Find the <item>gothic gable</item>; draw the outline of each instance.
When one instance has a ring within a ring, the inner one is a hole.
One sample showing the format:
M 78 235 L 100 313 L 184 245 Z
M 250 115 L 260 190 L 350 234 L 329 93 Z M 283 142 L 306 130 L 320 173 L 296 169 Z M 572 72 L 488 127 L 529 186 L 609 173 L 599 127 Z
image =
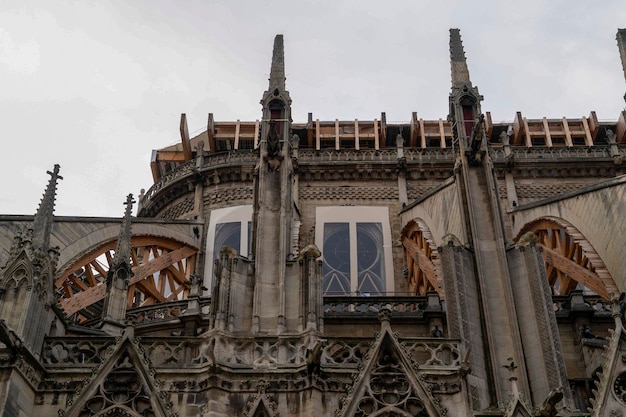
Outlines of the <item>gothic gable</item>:
M 22 250 L 13 260 L 8 263 L 0 276 L 0 289 L 5 290 L 12 288 L 18 288 L 25 283 L 28 285 L 32 285 L 32 277 L 33 267 L 32 263 L 28 257 L 26 251 Z M 26 282 L 22 281 L 26 278 Z
M 244 417 L 279 417 L 279 414 L 276 410 L 276 404 L 265 392 L 266 384 L 260 382 L 259 387 L 259 391 L 256 396 L 249 401 L 247 405 L 247 411 L 244 412 Z
M 338 415 L 345 417 L 385 416 L 428 417 L 436 417 L 445 415 L 445 411 L 432 396 L 419 379 L 412 364 L 395 337 L 391 332 L 388 322 L 383 321 L 382 331 L 368 353 L 366 362 L 343 402 L 342 410 Z
M 114 415 L 133 417 L 164 417 L 175 416 L 171 411 L 171 404 L 166 394 L 160 391 L 159 385 L 153 377 L 154 371 L 145 357 L 138 340 L 133 337 L 132 330 L 127 329 L 115 345 L 111 347 L 91 379 L 85 381 L 84 385 L 76 391 L 74 398 L 68 396 L 67 405 L 67 411 L 59 410 L 59 417 L 96 417 Z

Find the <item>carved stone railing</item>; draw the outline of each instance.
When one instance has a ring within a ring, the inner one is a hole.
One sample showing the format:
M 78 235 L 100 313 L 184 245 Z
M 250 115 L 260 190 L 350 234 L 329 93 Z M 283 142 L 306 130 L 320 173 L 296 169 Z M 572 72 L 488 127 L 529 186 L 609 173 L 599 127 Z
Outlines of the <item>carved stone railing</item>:
M 207 169 L 211 169 L 230 166 L 256 163 L 258 156 L 256 150 L 241 150 L 237 151 L 231 151 L 205 155 L 203 159 L 200 171 L 201 172 Z M 150 201 L 160 190 L 181 179 L 193 175 L 197 162 L 196 158 L 182 164 L 163 175 L 159 180 L 150 187 L 143 197 L 143 206 L 148 205 Z
M 418 317 L 422 316 L 424 312 L 433 308 L 428 303 L 428 297 L 402 296 L 362 296 L 325 296 L 323 302 L 323 312 L 325 318 L 340 317 L 348 316 L 356 318 L 361 317 L 377 317 L 378 312 L 384 307 L 391 309 L 393 316 L 398 317 L 405 316 L 414 317 Z M 438 310 L 441 311 L 440 305 Z
M 165 303 L 161 303 L 143 307 L 139 307 L 128 310 L 126 314 L 126 321 L 137 326 L 167 321 L 174 319 L 186 312 L 189 301 L 187 300 L 180 300 Z M 200 311 L 204 314 L 208 314 L 210 307 L 211 300 L 207 297 L 199 298 Z
M 267 337 L 231 337 L 221 334 L 217 334 L 210 338 L 176 337 L 146 337 L 141 339 L 142 346 L 152 364 L 157 367 L 172 368 L 178 368 L 182 367 L 197 368 L 217 364 L 233 368 L 266 369 L 287 368 L 300 367 L 306 364 L 307 349 L 309 340 L 307 336 Z
M 602 297 L 595 295 L 583 295 L 579 292 L 575 292 L 568 296 L 552 296 L 553 307 L 557 317 L 568 317 L 573 313 L 582 312 L 587 314 L 592 313 L 594 317 L 611 317 L 612 313 L 612 309 L 611 302 L 603 299 Z
M 48 337 L 45 341 L 42 354 L 42 359 L 45 364 L 53 366 L 83 366 L 91 368 L 96 364 L 100 363 L 102 358 L 108 356 L 104 353 L 115 345 L 115 337 L 105 337 L 91 336 L 89 337 Z
M 312 164 L 328 162 L 388 162 L 395 163 L 397 160 L 397 152 L 394 147 L 393 149 L 386 149 L 376 150 L 370 149 L 364 150 L 346 149 L 340 150 L 328 149 L 316 150 L 300 149 L 298 153 L 298 162 L 301 164 Z
M 253 164 L 257 162 L 258 158 L 258 150 L 239 150 L 237 151 L 231 151 L 205 155 L 203 160 L 202 169 L 210 167 L 212 168 L 226 166 L 248 164 Z
M 451 148 L 404 148 L 404 152 L 407 162 L 448 162 L 452 163 L 455 161 L 458 151 Z
M 460 341 L 453 339 L 413 338 L 400 338 L 399 341 L 407 356 L 422 369 L 429 368 L 439 368 L 446 367 L 457 368 L 461 365 L 462 357 L 460 347 Z M 364 361 L 374 339 L 370 338 L 340 338 L 336 339 L 329 339 L 321 353 L 321 366 L 348 368 L 358 368 Z
M 564 146 L 554 147 L 539 146 L 531 147 L 511 147 L 510 150 L 514 160 L 519 162 L 541 160 L 553 160 L 555 161 L 569 159 L 579 159 L 600 158 L 607 159 L 611 158 L 609 146 L 597 145 L 590 147 L 583 146 L 563 147 Z M 506 160 L 504 147 L 490 147 L 490 154 L 495 163 L 502 163 Z
M 168 172 L 164 175 L 156 182 L 151 186 L 143 196 L 143 204 L 147 205 L 150 200 L 162 189 L 180 179 L 191 175 L 195 166 L 195 160 L 190 160 L 180 165 L 174 169 Z

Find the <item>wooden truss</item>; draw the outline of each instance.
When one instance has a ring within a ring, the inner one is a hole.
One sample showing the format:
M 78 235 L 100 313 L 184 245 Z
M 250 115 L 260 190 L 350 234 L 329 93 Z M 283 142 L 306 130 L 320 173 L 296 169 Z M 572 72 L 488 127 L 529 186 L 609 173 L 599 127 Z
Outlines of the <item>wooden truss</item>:
M 430 291 L 435 291 L 442 295 L 442 287 L 440 281 L 440 276 L 437 271 L 437 267 L 439 264 L 439 258 L 437 250 L 433 243 L 430 233 L 426 227 L 415 222 L 411 222 L 403 231 L 402 242 L 404 247 L 407 267 L 407 279 L 409 287 L 409 291 L 414 295 L 425 295 Z
M 130 308 L 183 299 L 188 297 L 190 276 L 194 271 L 197 249 L 169 239 L 145 236 L 147 237 L 132 237 L 131 263 L 134 276 L 130 277 L 127 299 L 127 308 Z M 111 241 L 82 257 L 72 264 L 55 282 L 60 304 L 68 316 L 76 314 L 76 320 L 82 322 L 97 318 L 101 315 L 102 303 L 106 294 L 106 277 L 113 258 L 117 241 Z
M 612 293 L 617 294 L 617 288 L 611 276 L 601 259 L 591 245 L 577 229 L 565 222 L 559 222 L 547 219 L 541 219 L 526 227 L 523 232 L 533 231 L 538 237 L 538 245 L 542 248 L 544 257 L 548 281 L 554 295 L 566 295 L 581 286 L 594 292 L 609 301 Z

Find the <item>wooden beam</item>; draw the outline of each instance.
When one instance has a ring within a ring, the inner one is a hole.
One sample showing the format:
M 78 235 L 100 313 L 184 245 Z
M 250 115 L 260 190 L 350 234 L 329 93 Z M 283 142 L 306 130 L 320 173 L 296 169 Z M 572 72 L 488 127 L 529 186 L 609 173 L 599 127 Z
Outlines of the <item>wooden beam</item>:
M 432 286 L 437 292 L 441 294 L 442 289 L 439 284 L 435 268 L 432 262 L 424 253 L 415 242 L 414 242 L 406 236 L 402 238 L 402 242 L 408 253 L 412 255 L 417 262 L 419 268 Z
M 148 280 L 144 280 L 135 284 L 139 288 L 149 296 L 154 298 L 160 302 L 164 302 L 165 298 L 163 294 L 159 292 L 152 282 Z
M 127 308 L 132 308 L 133 306 L 134 293 L 135 291 L 136 285 L 130 285 L 127 294 L 127 300 L 126 302 Z
M 157 272 L 164 270 L 170 265 L 196 253 L 198 251 L 191 247 L 186 246 L 179 249 L 163 254 L 157 258 L 153 259 L 148 263 L 132 268 L 134 275 L 129 282 L 130 285 L 136 284 L 146 278 Z M 101 284 L 90 288 L 67 299 L 62 300 L 60 304 L 67 314 L 71 315 L 104 298 L 106 294 L 106 285 L 102 282 Z
M 572 147 L 573 145 L 570 128 L 566 117 L 562 117 L 563 128 L 565 133 L 565 142 L 567 147 Z
M 543 130 L 544 130 L 546 146 L 550 147 L 554 146 L 553 145 L 551 137 L 549 125 L 546 117 L 543 117 L 543 122 L 542 120 L 543 126 Z
M 585 134 L 585 142 L 586 146 L 593 146 L 593 142 L 588 122 L 586 117 L 582 117 L 582 122 Z
M 192 159 L 192 152 L 190 142 L 188 127 L 187 121 L 185 113 L 181 113 L 180 130 L 181 139 L 185 161 L 188 161 Z
M 597 140 L 597 136 L 600 128 L 600 125 L 595 111 L 591 111 L 589 116 L 588 119 L 589 127 L 593 144 Z
M 439 124 L 440 144 L 440 148 L 446 148 L 445 137 L 445 131 L 443 121 L 440 117 L 439 120 Z
M 216 148 L 215 135 L 214 137 L 215 131 L 215 125 L 213 116 L 213 112 L 208 114 L 207 127 L 207 134 L 208 138 L 209 152 L 212 153 L 216 152 Z
M 491 114 L 490 112 L 486 112 L 484 121 L 485 127 L 485 131 L 487 139 L 488 141 L 491 136 L 493 131 L 493 126 Z
M 163 151 L 161 150 L 156 152 L 156 158 L 157 162 L 185 162 L 185 157 L 183 153 L 179 151 Z
M 135 248 L 149 246 L 157 246 L 172 250 L 180 248 L 182 245 L 178 242 L 174 242 L 166 238 L 151 236 L 134 236 L 132 239 L 132 247 Z M 73 265 L 78 265 L 82 266 L 87 264 L 102 254 L 109 250 L 115 249 L 117 242 L 116 240 L 112 240 L 79 258 Z M 64 270 L 64 273 L 55 280 L 55 284 L 56 288 L 60 288 L 63 283 L 74 270 Z
M 153 181 L 156 183 L 161 177 L 161 173 L 159 168 L 158 157 L 158 152 L 157 150 L 153 150 L 152 152 L 150 166 L 151 172 L 153 177 Z
M 91 263 L 90 261 L 90 265 L 94 267 L 99 274 L 100 274 L 102 278 L 106 278 L 107 274 L 107 273 L 97 259 L 94 259 Z
M 611 299 L 603 281 L 597 274 L 583 267 L 552 249 L 545 246 L 542 246 L 545 261 L 564 273 L 570 278 L 582 284 L 596 293 L 606 300 Z
M 525 145 L 528 147 L 532 147 L 532 141 L 530 135 L 529 127 L 528 123 L 527 118 L 524 117 L 522 120 L 523 120 L 523 124 L 525 135 Z
M 315 124 L 315 137 L 316 141 L 315 148 L 316 150 L 320 150 L 321 148 L 320 127 L 320 124 L 319 119 L 316 119 Z
M 260 124 L 258 119 L 255 120 L 254 140 L 254 149 L 258 148 L 259 142 L 259 136 L 260 128 Z
M 234 148 L 236 150 L 240 149 L 239 148 L 239 141 L 241 122 L 240 124 L 240 119 L 237 119 L 235 129 Z
M 379 130 L 378 123 L 377 119 L 374 119 L 374 140 L 375 150 L 379 150 L 380 149 L 379 136 Z

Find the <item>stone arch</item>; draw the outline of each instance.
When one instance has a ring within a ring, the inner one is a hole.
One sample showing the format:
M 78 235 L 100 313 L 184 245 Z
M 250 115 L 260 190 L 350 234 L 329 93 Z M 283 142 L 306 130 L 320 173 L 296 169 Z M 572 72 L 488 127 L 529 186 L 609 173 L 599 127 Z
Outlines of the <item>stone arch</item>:
M 547 200 L 530 203 L 510 210 L 510 216 L 513 236 L 519 235 L 521 229 L 533 221 L 542 218 L 552 218 L 563 219 L 578 229 L 595 249 L 604 262 L 607 268 L 621 292 L 626 290 L 626 256 L 624 256 L 624 245 L 626 233 L 626 222 L 624 221 L 623 206 L 620 202 L 626 201 L 626 174 L 603 182 L 591 185 L 577 191 Z
M 519 241 L 525 235 L 530 232 L 537 236 L 537 243 L 542 249 L 548 279 L 553 295 L 567 295 L 573 290 L 583 287 L 593 291 L 606 299 L 616 296 L 619 292 L 614 280 L 603 261 L 587 238 L 575 226 L 560 218 L 546 216 L 534 220 L 528 223 L 521 228 L 514 240 Z
M 62 274 L 78 259 L 86 254 L 96 250 L 105 243 L 116 241 L 120 232 L 120 222 L 104 224 L 104 227 L 94 230 L 61 249 L 58 262 L 57 274 L 57 278 Z M 157 238 L 164 238 L 181 242 L 189 246 L 198 248 L 200 243 L 198 239 L 194 237 L 192 229 L 194 225 L 186 225 L 182 228 L 177 225 L 172 226 L 150 223 L 138 223 L 132 222 L 132 229 L 133 236 L 151 236 Z
M 422 219 L 417 218 L 412 220 L 402 229 L 401 236 L 401 241 L 403 246 L 407 268 L 406 278 L 407 278 L 409 290 L 413 295 L 425 295 L 430 291 L 436 291 L 443 297 L 443 283 L 441 269 L 441 261 L 436 244 L 435 244 L 429 228 Z

